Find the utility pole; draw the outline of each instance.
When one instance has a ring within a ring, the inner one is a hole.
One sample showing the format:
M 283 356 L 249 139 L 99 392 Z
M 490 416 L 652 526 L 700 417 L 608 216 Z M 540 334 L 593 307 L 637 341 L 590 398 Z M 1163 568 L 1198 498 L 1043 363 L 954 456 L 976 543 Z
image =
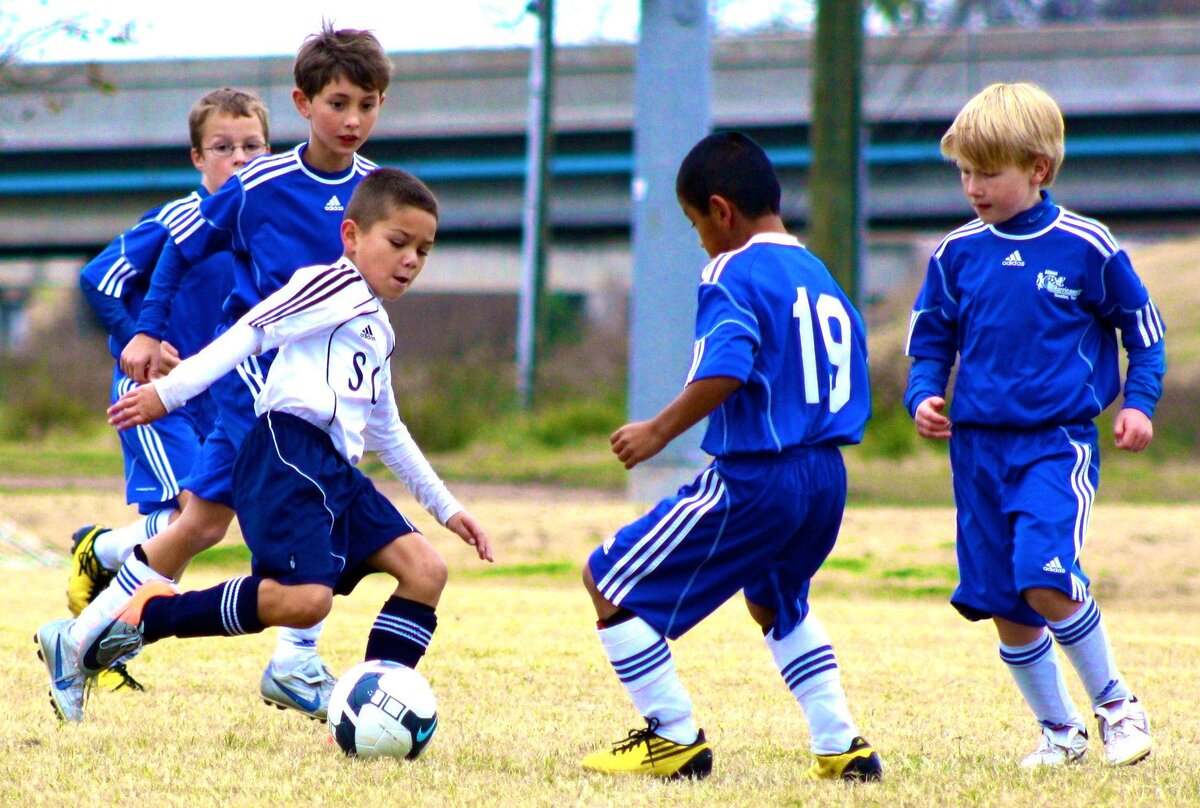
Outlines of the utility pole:
M 544 338 L 542 301 L 545 287 L 547 245 L 549 228 L 547 222 L 549 171 L 553 143 L 552 123 L 554 45 L 553 40 L 553 0 L 530 0 L 526 10 L 539 17 L 539 33 L 530 56 L 528 91 L 526 168 L 522 223 L 521 269 L 518 306 L 517 341 L 517 392 L 520 406 L 525 409 L 532 407 L 539 343 Z
M 706 258 L 675 197 L 675 177 L 680 163 L 692 146 L 710 132 L 710 51 L 707 0 L 642 0 L 641 28 L 635 55 L 633 219 L 632 239 L 633 257 L 630 326 L 629 415 L 634 421 L 653 417 L 681 391 L 690 362 L 696 305 L 696 287 Z M 673 492 L 704 464 L 699 448 L 701 429 L 698 425 L 674 441 L 655 457 L 637 467 L 631 473 L 630 496 L 637 502 L 651 502 Z
M 857 0 L 818 0 L 814 47 L 813 106 L 810 140 L 813 153 L 813 163 L 809 181 L 810 216 L 807 237 L 808 248 L 823 261 L 851 299 L 860 304 L 864 218 L 865 169 L 863 159 L 861 98 L 864 39 L 862 3 Z

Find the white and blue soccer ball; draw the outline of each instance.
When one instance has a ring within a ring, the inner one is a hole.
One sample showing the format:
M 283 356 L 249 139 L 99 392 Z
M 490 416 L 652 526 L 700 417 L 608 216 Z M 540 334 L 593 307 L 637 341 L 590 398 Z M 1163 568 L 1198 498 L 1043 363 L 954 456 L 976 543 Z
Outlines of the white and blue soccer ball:
M 436 699 L 426 679 L 417 671 L 395 662 L 372 660 L 355 665 L 340 678 L 331 693 L 328 710 L 328 724 L 333 739 L 347 756 L 372 757 L 389 757 L 412 760 L 421 755 L 431 739 L 438 722 Z

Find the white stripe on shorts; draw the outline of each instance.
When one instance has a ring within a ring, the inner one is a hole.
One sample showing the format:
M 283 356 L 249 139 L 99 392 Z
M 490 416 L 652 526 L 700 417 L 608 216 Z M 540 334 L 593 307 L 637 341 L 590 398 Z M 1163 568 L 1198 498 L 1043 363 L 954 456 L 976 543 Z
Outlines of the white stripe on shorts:
M 699 520 L 722 500 L 725 494 L 725 486 L 715 469 L 709 468 L 701 475 L 700 488 L 692 496 L 682 499 L 615 564 L 597 585 L 597 589 L 606 600 L 618 606 L 621 601 L 637 583 L 659 566 L 675 547 L 679 545 Z

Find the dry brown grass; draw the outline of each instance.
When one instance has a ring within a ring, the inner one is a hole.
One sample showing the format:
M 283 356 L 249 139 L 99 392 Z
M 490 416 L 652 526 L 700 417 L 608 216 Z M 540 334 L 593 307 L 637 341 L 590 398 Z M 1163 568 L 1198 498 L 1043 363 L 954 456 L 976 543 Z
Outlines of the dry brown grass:
M 82 726 L 58 727 L 44 698 L 45 674 L 29 638 L 38 624 L 63 612 L 64 568 L 3 567 L 8 617 L 0 627 L 0 647 L 9 663 L 0 715 L 0 804 L 335 805 L 772 805 L 817 803 L 835 805 L 1183 805 L 1200 803 L 1200 640 L 1196 632 L 1198 566 L 1189 542 L 1200 507 L 1097 507 L 1087 558 L 1123 669 L 1152 713 L 1158 746 L 1151 761 L 1127 770 L 1108 770 L 1095 756 L 1071 771 L 1027 774 L 1014 763 L 1036 741 L 1033 724 L 998 660 L 991 630 L 958 619 L 941 596 L 921 594 L 949 584 L 953 514 L 947 509 L 851 509 L 841 542 L 814 595 L 814 605 L 835 639 L 854 713 L 885 759 L 888 780 L 871 788 L 805 783 L 807 730 L 739 603 L 732 602 L 674 646 L 677 664 L 716 750 L 715 776 L 697 785 L 607 779 L 578 769 L 580 756 L 623 735 L 635 718 L 601 654 L 575 570 L 589 548 L 637 511 L 620 499 L 594 496 L 583 502 L 548 489 L 531 500 L 497 488 L 461 492 L 498 541 L 498 575 L 489 575 L 449 533 L 427 526 L 452 566 L 438 633 L 423 669 L 439 696 L 443 722 L 425 758 L 415 764 L 343 760 L 326 742 L 323 726 L 261 706 L 255 688 L 274 636 L 161 642 L 147 649 L 132 668 L 151 685 L 146 694 L 95 694 Z M 128 516 L 108 495 L 46 493 L 0 494 L 0 514 L 64 546 L 70 530 L 94 514 L 111 522 Z M 378 576 L 336 604 L 321 641 L 322 653 L 336 671 L 355 663 L 387 586 Z M 199 565 L 184 583 L 199 588 L 238 571 Z

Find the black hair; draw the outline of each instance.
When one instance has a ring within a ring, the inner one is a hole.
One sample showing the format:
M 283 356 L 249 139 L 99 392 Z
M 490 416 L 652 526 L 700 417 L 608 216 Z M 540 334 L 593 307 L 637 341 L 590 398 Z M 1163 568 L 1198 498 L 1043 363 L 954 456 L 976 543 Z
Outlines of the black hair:
M 676 195 L 680 200 L 701 213 L 708 213 L 711 196 L 718 195 L 726 199 L 748 218 L 780 213 L 781 188 L 772 164 L 762 148 L 748 136 L 739 132 L 719 132 L 708 136 L 697 143 L 682 161 L 676 180 Z

